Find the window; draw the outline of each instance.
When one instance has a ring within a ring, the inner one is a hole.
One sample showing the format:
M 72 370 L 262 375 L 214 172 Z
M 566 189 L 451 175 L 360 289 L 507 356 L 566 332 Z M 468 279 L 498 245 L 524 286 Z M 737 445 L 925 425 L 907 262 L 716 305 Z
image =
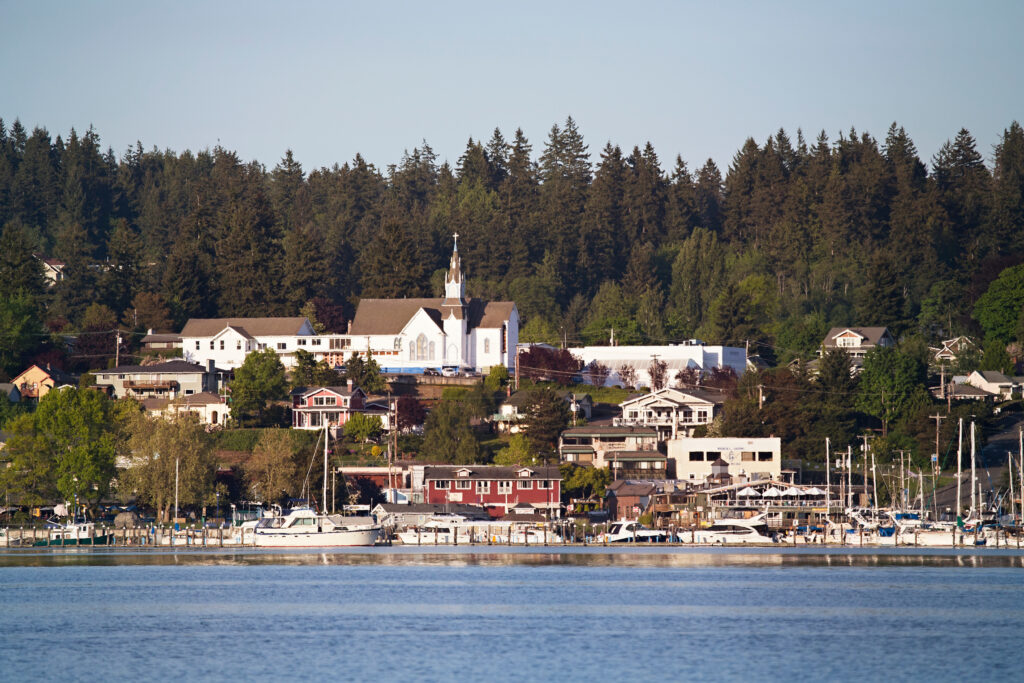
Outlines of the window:
M 297 341 L 297 345 L 300 346 L 305 346 L 306 344 L 306 340 L 302 338 L 299 338 Z
M 537 483 L 537 489 L 539 490 L 552 489 L 552 482 L 549 480 L 538 480 Z
M 697 417 L 698 422 L 708 422 L 708 411 L 705 409 L 700 409 L 696 411 Z
M 415 341 L 415 355 L 411 359 L 418 360 L 428 360 L 428 342 L 425 334 L 421 333 L 417 337 Z M 412 354 L 412 349 L 410 349 L 410 350 Z
M 721 458 L 721 452 L 712 451 L 708 451 L 706 455 L 707 462 L 713 462 Z
M 241 350 L 242 348 L 242 344 L 241 340 L 237 340 L 236 343 L 236 348 L 237 350 Z
M 773 452 L 758 452 L 757 457 L 758 455 L 758 461 L 763 462 L 769 462 L 773 460 Z
M 485 338 L 484 341 L 484 353 L 489 355 L 490 351 L 490 340 Z
M 665 467 L 665 463 L 661 461 L 658 461 L 653 463 L 653 468 L 659 470 L 664 469 Z
M 284 342 L 281 342 L 277 343 L 277 349 L 280 350 L 286 350 L 287 346 L 288 345 Z
M 346 338 L 332 338 L 330 341 L 330 349 L 344 349 L 349 347 L 350 343 L 350 339 Z
M 639 468 L 642 469 L 650 469 L 650 463 L 646 461 L 641 461 L 639 464 Z
M 456 480 L 456 489 L 461 490 L 470 490 L 472 486 L 472 482 L 467 480 Z
M 860 346 L 859 338 L 851 336 L 845 337 L 840 337 L 836 339 L 836 346 L 842 348 L 848 348 Z
M 195 348 L 197 351 L 200 350 L 200 342 L 197 340 L 195 343 Z
M 209 343 L 209 346 L 210 350 L 214 350 L 214 342 L 212 339 Z
M 311 339 L 311 344 L 314 346 L 320 346 L 321 344 L 321 339 L 318 337 Z
M 434 483 L 434 488 L 437 490 L 445 490 L 449 489 L 450 482 L 447 480 L 436 480 Z
M 755 461 L 755 452 L 741 452 L 741 460 L 744 462 L 751 462 Z
M 704 461 L 704 452 L 700 451 L 689 451 L 689 462 L 699 462 Z
M 505 494 L 510 494 L 512 491 L 512 481 L 499 481 L 498 484 L 497 493 L 502 495 Z
M 519 490 L 533 490 L 533 481 L 519 481 Z
M 490 493 L 491 487 L 491 481 L 476 481 L 476 494 L 485 494 Z
M 314 398 L 314 405 L 321 406 L 336 405 L 336 397 L 332 396 L 319 396 Z
M 221 350 L 225 350 L 225 342 L 222 338 L 219 343 L 219 349 Z
M 429 357 L 428 360 L 435 361 L 435 342 L 431 341 L 428 346 L 428 353 Z
M 400 337 L 395 337 L 397 338 L 394 338 L 393 346 L 394 350 L 396 350 L 400 351 L 402 346 Z

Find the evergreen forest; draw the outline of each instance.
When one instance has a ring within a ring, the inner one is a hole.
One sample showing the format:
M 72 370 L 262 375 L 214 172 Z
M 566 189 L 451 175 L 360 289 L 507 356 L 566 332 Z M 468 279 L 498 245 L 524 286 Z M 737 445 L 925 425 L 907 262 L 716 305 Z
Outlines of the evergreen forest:
M 454 166 L 440 161 L 426 141 L 383 168 L 359 156 L 330 168 L 304 169 L 288 150 L 272 169 L 222 148 L 177 152 L 137 145 L 119 154 L 103 147 L 98 131 L 52 133 L 0 120 L 0 321 L 5 329 L 0 370 L 8 377 L 47 353 L 44 342 L 59 333 L 78 335 L 74 370 L 107 365 L 113 361 L 115 328 L 123 333 L 122 364 L 146 329 L 178 330 L 189 317 L 313 315 L 323 330 L 341 332 L 361 297 L 438 296 L 456 232 L 471 296 L 515 300 L 523 318 L 522 341 L 605 344 L 612 333 L 619 344 L 668 343 L 696 337 L 715 344 L 744 345 L 776 365 L 813 355 L 830 326 L 888 326 L 900 339 L 917 338 L 928 344 L 961 334 L 1004 345 L 1024 338 L 1024 318 L 990 321 L 975 306 L 1001 273 L 1024 262 L 1024 129 L 1012 121 L 993 150 L 979 150 L 970 131 L 957 131 L 932 159 L 922 159 L 906 130 L 894 123 L 881 139 L 852 129 L 832 139 L 823 132 L 812 140 L 780 130 L 764 141 L 745 140 L 726 169 L 707 162 L 660 158 L 652 144 L 591 146 L 570 116 L 539 142 L 495 129 L 488 141 L 470 139 Z M 64 261 L 64 280 L 46 288 L 35 254 Z

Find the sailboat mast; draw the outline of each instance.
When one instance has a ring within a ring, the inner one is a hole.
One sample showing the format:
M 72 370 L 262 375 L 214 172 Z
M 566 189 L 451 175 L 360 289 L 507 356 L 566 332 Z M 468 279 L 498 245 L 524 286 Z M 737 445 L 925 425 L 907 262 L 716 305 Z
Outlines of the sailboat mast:
M 959 431 L 957 457 L 957 493 L 955 514 L 955 518 L 959 519 L 962 509 L 961 499 L 962 448 L 963 426 L 963 418 L 959 418 Z
M 830 441 L 828 437 L 826 437 L 826 510 L 826 517 L 830 518 L 829 514 L 830 506 L 830 465 L 829 461 L 830 457 Z
M 977 499 L 976 494 L 977 490 L 976 473 L 976 454 L 975 431 L 975 423 L 972 419 L 971 426 L 971 509 L 969 517 L 973 518 L 977 508 L 976 507 Z
M 327 514 L 327 505 L 328 469 L 328 452 L 329 430 L 329 424 L 327 420 L 325 420 L 324 451 L 324 471 L 323 482 L 322 505 L 323 510 L 321 514 Z

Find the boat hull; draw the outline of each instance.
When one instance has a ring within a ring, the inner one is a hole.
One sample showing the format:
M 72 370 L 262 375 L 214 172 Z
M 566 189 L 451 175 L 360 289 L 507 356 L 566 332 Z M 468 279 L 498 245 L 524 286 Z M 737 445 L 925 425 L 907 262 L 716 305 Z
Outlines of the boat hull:
M 49 539 L 42 540 L 38 540 L 32 545 L 35 547 L 46 547 L 53 546 L 57 547 L 92 546 L 101 546 L 112 545 L 114 542 L 112 534 L 93 537 Z
M 272 548 L 279 547 L 305 547 L 312 548 L 374 546 L 379 536 L 380 529 L 376 527 L 362 529 L 352 529 L 321 531 L 294 531 L 270 529 L 256 529 L 253 534 L 253 546 Z

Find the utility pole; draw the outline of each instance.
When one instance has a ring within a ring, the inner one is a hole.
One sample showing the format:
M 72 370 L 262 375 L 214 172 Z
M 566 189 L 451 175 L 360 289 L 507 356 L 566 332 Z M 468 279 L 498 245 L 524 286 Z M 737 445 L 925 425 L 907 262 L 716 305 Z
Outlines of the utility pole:
M 119 366 L 119 355 L 120 347 L 122 340 L 120 330 L 117 330 L 115 340 L 115 368 Z
M 938 474 L 940 470 L 939 458 L 940 442 L 940 425 L 941 421 L 945 416 L 937 414 L 929 417 L 936 420 L 935 445 L 935 452 L 933 470 L 933 476 Z
M 759 411 L 763 409 L 764 398 L 763 391 L 763 384 L 758 384 L 758 390 L 759 396 L 758 401 Z
M 514 378 L 515 384 L 515 390 L 518 391 L 520 386 L 520 363 L 519 358 L 520 354 L 518 344 L 515 350 Z

